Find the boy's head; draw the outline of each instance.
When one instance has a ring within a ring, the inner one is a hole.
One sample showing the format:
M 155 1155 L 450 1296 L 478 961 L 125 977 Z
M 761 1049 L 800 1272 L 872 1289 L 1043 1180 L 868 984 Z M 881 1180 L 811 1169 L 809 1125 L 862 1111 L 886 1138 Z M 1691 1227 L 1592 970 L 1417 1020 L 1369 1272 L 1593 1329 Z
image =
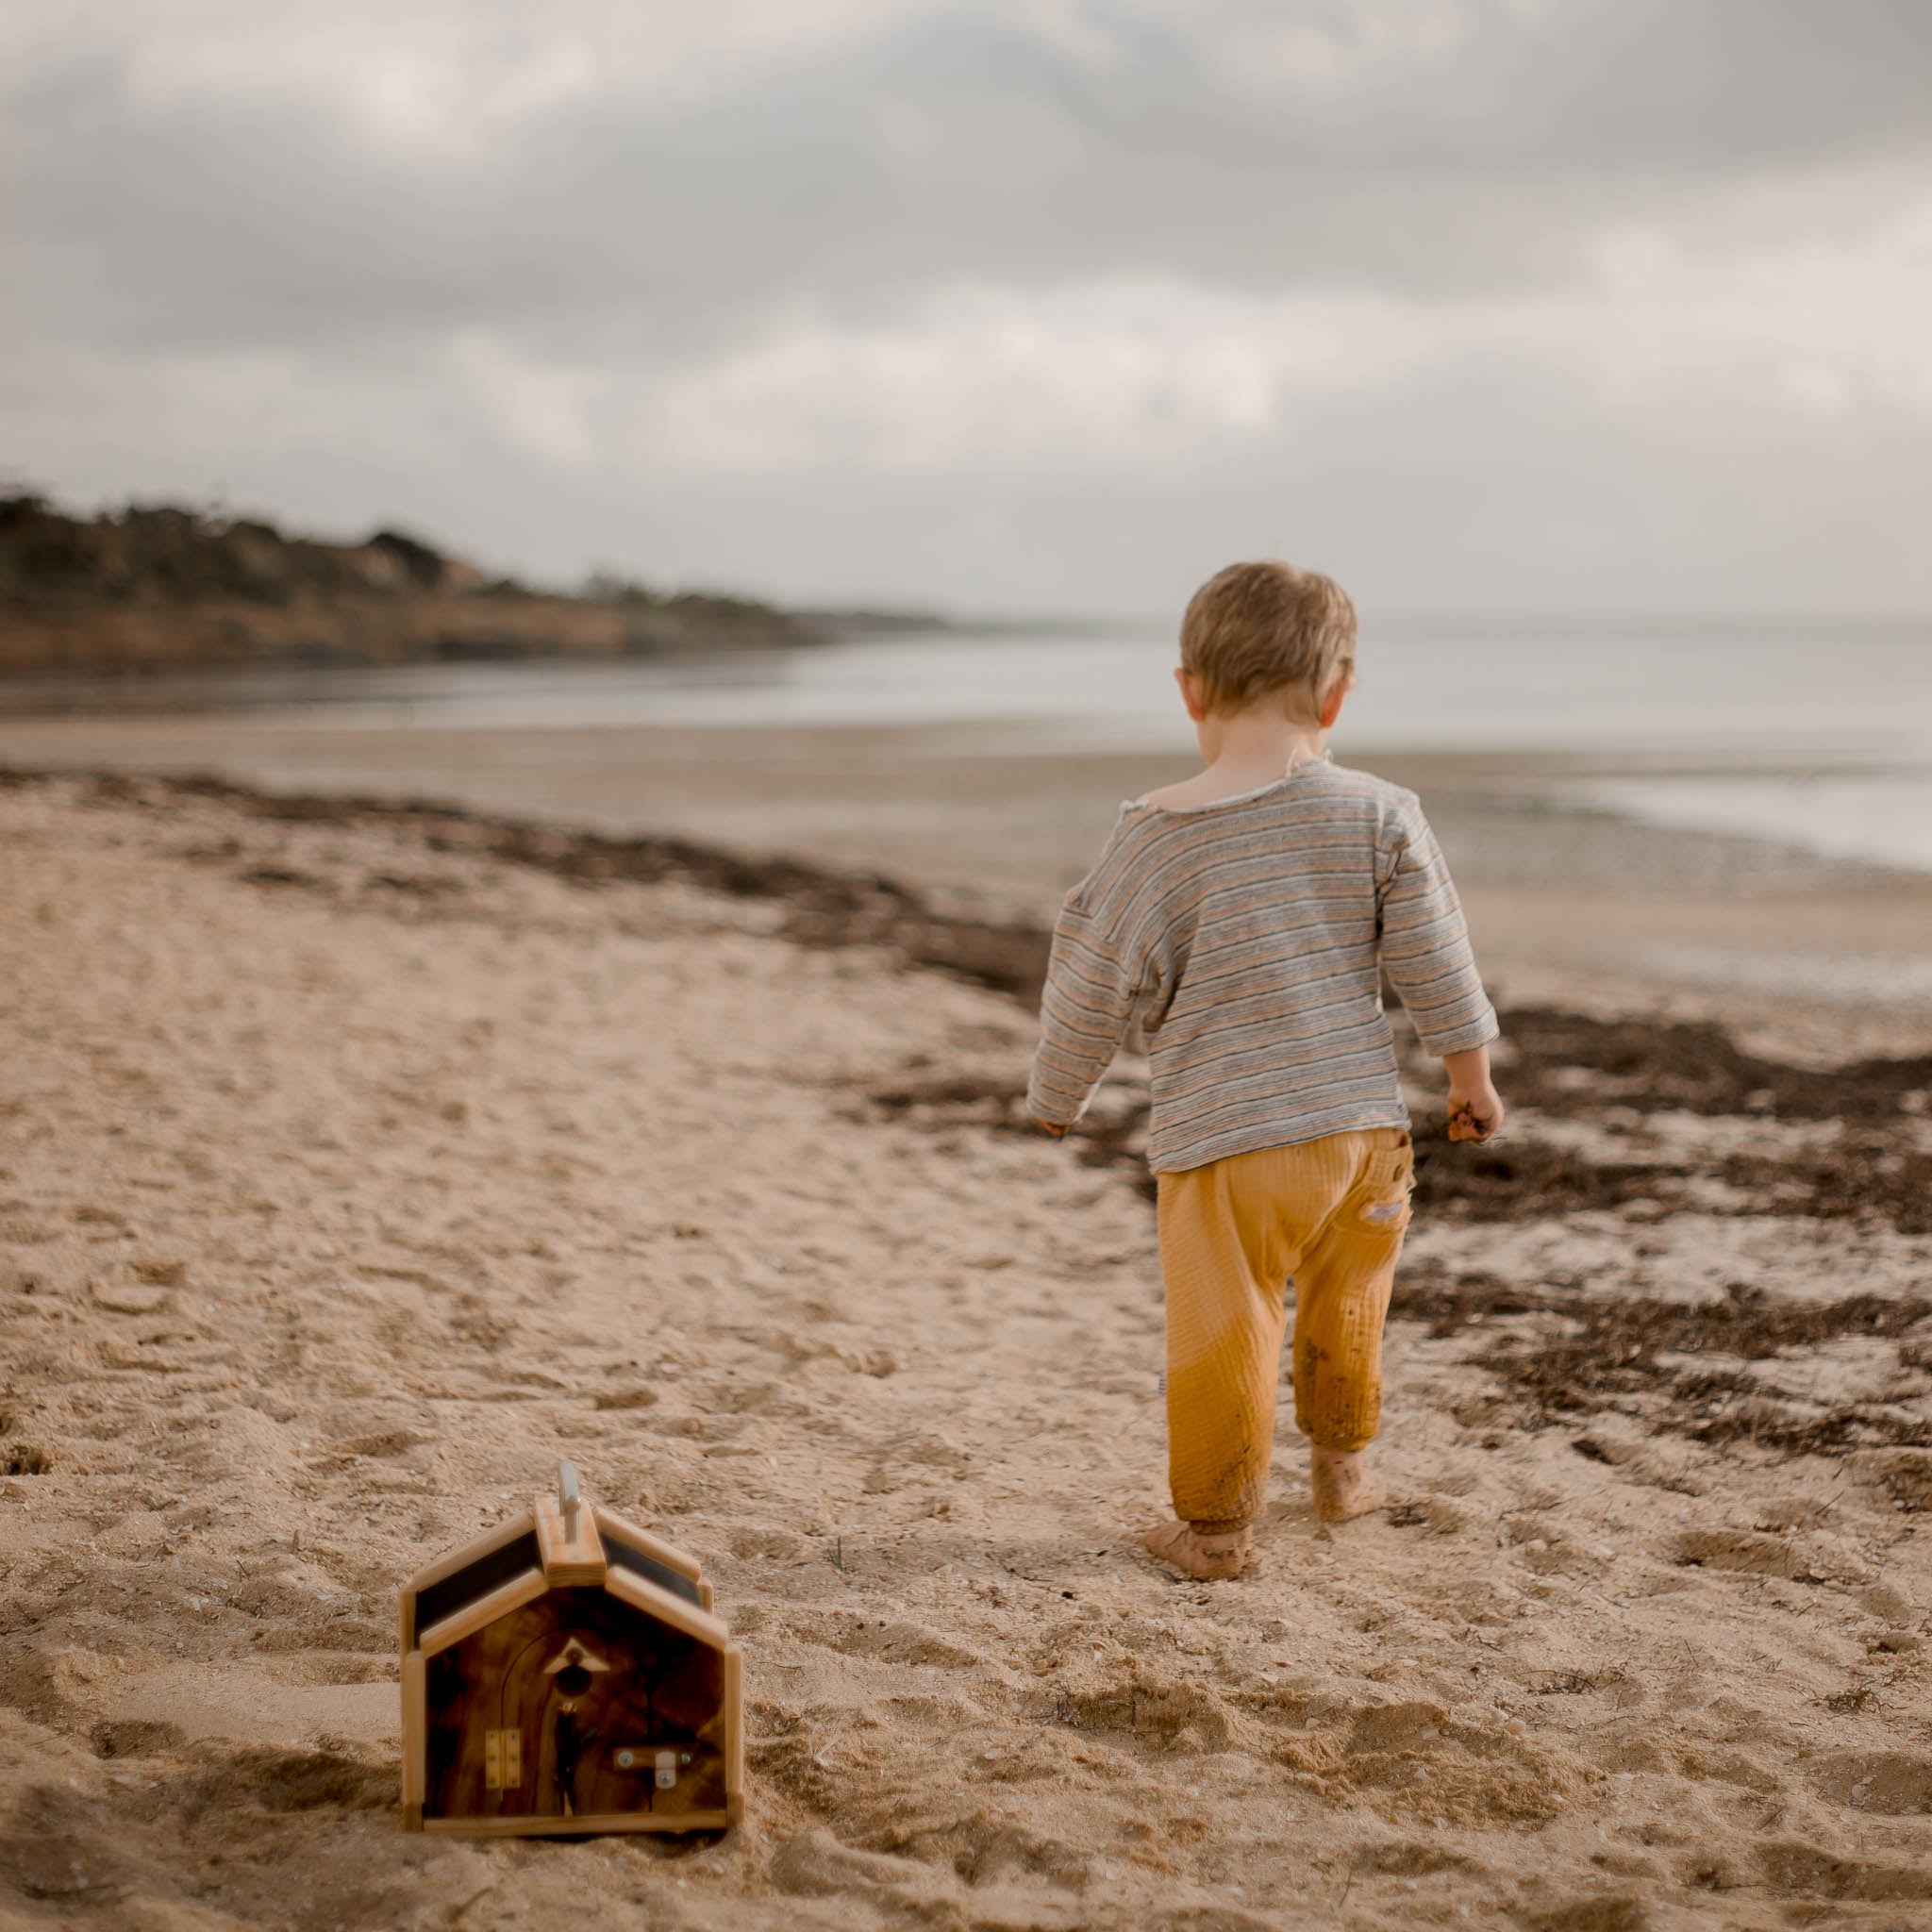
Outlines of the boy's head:
M 1270 699 L 1289 716 L 1309 724 L 1323 723 L 1327 701 L 1344 686 L 1353 674 L 1357 617 L 1349 596 L 1330 577 L 1276 561 L 1230 564 L 1206 582 L 1190 601 L 1181 627 L 1181 671 L 1192 679 L 1201 710 L 1209 715 L 1233 713 Z

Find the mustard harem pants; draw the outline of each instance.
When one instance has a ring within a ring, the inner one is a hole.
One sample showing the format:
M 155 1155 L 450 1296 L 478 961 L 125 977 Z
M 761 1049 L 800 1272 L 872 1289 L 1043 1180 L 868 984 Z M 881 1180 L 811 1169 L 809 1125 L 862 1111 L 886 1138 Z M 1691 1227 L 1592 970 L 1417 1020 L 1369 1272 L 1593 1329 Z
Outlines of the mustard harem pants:
M 1413 1151 L 1407 1132 L 1377 1127 L 1234 1155 L 1198 1168 L 1158 1174 L 1158 1236 L 1165 1286 L 1171 1491 L 1177 1516 L 1208 1533 L 1242 1526 L 1259 1513 L 1267 1487 L 1287 1288 L 1292 1278 L 1295 1305 L 1293 1372 L 1297 1425 L 1317 1445 L 1338 1451 L 1358 1450 L 1377 1433 L 1381 1396 L 1381 1339 L 1413 1180 Z

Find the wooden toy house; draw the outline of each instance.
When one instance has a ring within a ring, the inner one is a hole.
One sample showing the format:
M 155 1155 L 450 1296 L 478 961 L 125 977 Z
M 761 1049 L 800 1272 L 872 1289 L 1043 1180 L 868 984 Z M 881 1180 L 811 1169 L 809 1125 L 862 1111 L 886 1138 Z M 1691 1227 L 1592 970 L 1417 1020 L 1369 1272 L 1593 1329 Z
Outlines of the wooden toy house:
M 580 1496 L 574 1470 L 562 1462 L 557 1496 L 543 1495 L 510 1522 L 416 1574 L 402 1591 L 403 1818 L 406 1829 L 502 1835 L 720 1829 L 742 1815 L 741 1662 L 697 1563 L 664 1541 Z

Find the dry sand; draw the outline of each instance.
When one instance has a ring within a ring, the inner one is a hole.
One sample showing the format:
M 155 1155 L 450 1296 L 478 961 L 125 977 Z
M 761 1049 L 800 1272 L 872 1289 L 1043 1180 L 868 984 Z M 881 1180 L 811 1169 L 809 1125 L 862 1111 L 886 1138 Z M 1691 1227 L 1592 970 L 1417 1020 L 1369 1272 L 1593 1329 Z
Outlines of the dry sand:
M 1256 1570 L 1231 1586 L 1176 1583 L 1135 1549 L 1163 1505 L 1158 1297 L 1129 1064 L 1084 1142 L 1062 1147 L 1015 1130 L 1032 1025 L 1022 992 L 1038 937 L 948 927 L 905 899 L 662 851 L 535 838 L 459 818 L 283 807 L 209 789 L 69 777 L 0 786 L 0 1926 L 258 1927 L 1414 1927 L 1921 1926 L 1932 1922 L 1932 1706 L 1924 1683 L 1932 1474 L 1932 1061 L 1820 1068 L 1829 1016 L 1781 1055 L 1771 1011 L 1754 1009 L 1747 1055 L 1710 1026 L 1620 1024 L 1612 998 L 1513 1010 L 1515 1126 L 1496 1149 L 1453 1150 L 1423 1133 L 1424 1201 L 1390 1341 L 1389 1514 L 1331 1532 L 1305 1507 L 1303 1446 L 1285 1421 Z M 494 1522 L 563 1454 L 597 1494 L 698 1554 L 748 1655 L 749 1822 L 716 1841 L 453 1844 L 398 1831 L 392 1592 L 412 1567 Z M 1866 1008 L 1859 1051 L 1921 1051 L 1924 1030 Z M 906 963 L 952 957 L 992 986 Z

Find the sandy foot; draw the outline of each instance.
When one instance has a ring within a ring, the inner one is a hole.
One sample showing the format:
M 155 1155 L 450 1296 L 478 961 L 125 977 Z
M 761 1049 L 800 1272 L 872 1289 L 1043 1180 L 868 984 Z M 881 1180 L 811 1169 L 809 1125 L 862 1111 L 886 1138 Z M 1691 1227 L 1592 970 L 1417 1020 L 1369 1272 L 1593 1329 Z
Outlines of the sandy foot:
M 1385 1482 L 1365 1468 L 1361 1452 L 1344 1453 L 1312 1447 L 1310 1453 L 1310 1482 L 1315 1511 L 1323 1521 L 1339 1524 L 1383 1508 L 1389 1498 Z
M 1141 1539 L 1142 1544 L 1153 1556 L 1184 1574 L 1201 1580 L 1229 1580 L 1241 1574 L 1248 1560 L 1251 1539 L 1248 1529 L 1203 1536 L 1186 1523 L 1175 1522 L 1146 1530 Z

